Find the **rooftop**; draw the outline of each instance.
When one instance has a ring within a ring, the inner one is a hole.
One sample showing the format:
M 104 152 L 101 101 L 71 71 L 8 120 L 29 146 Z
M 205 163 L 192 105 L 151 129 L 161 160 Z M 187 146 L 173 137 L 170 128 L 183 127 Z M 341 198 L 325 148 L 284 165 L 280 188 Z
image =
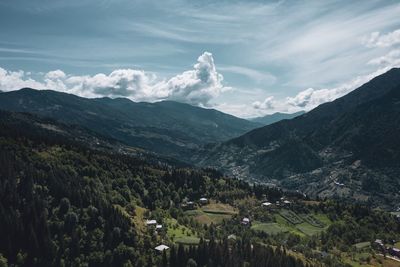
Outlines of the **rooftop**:
M 169 249 L 169 247 L 165 245 L 162 244 L 160 245 L 156 247 L 155 246 L 155 250 L 159 251 L 163 251 Z

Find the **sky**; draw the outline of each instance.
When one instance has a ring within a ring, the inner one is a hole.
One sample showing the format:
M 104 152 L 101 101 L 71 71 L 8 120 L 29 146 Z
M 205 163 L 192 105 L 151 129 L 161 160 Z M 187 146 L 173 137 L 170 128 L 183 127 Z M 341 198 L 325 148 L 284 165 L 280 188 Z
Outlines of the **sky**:
M 367 0 L 357 1 L 244 1 L 236 0 L 224 1 L 166 0 L 162 1 L 140 0 L 81 0 L 77 1 L 43 0 L 0 0 L 0 90 L 9 91 L 27 87 L 56 90 L 86 97 L 127 97 L 134 101 L 150 101 L 173 100 L 208 108 L 212 108 L 244 118 L 260 116 L 277 112 L 293 112 L 312 109 L 320 104 L 341 97 L 374 77 L 400 65 L 400 2 Z

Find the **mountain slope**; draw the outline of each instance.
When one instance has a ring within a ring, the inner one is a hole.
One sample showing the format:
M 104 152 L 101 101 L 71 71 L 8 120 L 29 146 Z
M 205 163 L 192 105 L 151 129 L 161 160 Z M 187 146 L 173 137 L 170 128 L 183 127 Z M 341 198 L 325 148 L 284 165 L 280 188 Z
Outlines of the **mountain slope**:
M 380 198 L 388 198 L 389 202 L 398 197 L 398 192 L 395 188 L 400 185 L 398 177 L 400 173 L 400 125 L 400 69 L 393 69 L 388 72 L 374 79 L 347 95 L 332 102 L 324 104 L 305 114 L 290 120 L 286 120 L 254 130 L 242 136 L 213 147 L 201 163 L 205 165 L 220 166 L 225 170 L 239 177 L 275 182 L 289 188 L 301 189 L 309 193 L 322 196 L 341 195 L 356 197 L 370 196 L 375 194 L 381 194 Z
M 265 125 L 269 125 L 279 121 L 287 119 L 291 119 L 304 114 L 306 112 L 304 111 L 298 111 L 300 112 L 290 113 L 282 113 L 278 112 L 268 115 L 266 115 L 262 117 L 251 118 L 250 121 L 256 122 Z
M 12 111 L 33 113 L 41 116 L 55 119 L 65 123 L 83 126 L 102 135 L 118 140 L 126 144 L 162 154 L 181 158 L 189 155 L 190 151 L 210 142 L 223 141 L 240 135 L 261 125 L 214 110 L 196 107 L 186 104 L 168 101 L 155 103 L 136 103 L 124 98 L 114 99 L 106 98 L 88 99 L 69 94 L 46 90 L 35 90 L 26 88 L 18 91 L 7 92 L 0 95 L 0 109 Z

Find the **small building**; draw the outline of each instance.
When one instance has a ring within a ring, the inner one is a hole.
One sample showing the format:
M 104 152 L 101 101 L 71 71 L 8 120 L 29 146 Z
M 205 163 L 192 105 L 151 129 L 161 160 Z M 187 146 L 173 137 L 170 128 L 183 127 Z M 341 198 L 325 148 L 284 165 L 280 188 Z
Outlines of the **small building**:
M 169 247 L 163 244 L 160 245 L 156 247 L 155 246 L 155 250 L 159 252 L 163 252 L 164 250 L 168 250 L 169 248 Z
M 267 202 L 263 202 L 262 205 L 264 207 L 269 207 L 273 204 L 271 202 L 265 201 Z
M 157 224 L 156 226 L 156 230 L 160 230 L 164 227 L 160 224 Z
M 336 180 L 335 179 L 334 184 L 341 187 L 344 186 L 344 183 L 341 183 Z
M 195 208 L 195 203 L 192 201 L 186 201 L 187 202 L 183 202 L 181 205 L 182 209 L 185 210 L 191 210 Z
M 149 226 L 156 226 L 157 225 L 157 221 L 153 219 L 149 220 L 146 220 L 146 225 Z
M 372 245 L 374 249 L 375 247 L 375 249 L 380 251 L 382 252 L 386 252 L 386 249 L 384 244 L 382 240 L 378 239 L 376 239 L 373 243 Z
M 287 206 L 291 205 L 291 201 L 287 200 L 284 200 L 283 203 L 286 207 Z
M 250 219 L 246 217 L 244 218 L 243 218 L 241 223 L 244 225 L 249 225 L 250 223 Z
M 203 197 L 199 199 L 200 204 L 208 204 L 208 199 Z
M 398 257 L 400 258 L 400 249 L 393 247 L 389 249 L 389 254 L 393 256 Z

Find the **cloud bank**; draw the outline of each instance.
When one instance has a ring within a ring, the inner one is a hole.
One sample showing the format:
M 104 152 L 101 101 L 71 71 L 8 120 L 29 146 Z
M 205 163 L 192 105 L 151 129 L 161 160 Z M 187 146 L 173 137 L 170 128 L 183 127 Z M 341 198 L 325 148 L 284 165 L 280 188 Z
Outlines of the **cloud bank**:
M 368 47 L 389 47 L 398 44 L 400 44 L 400 28 L 396 30 L 383 35 L 379 32 L 375 32 L 371 33 L 369 37 L 364 39 L 364 44 Z
M 210 101 L 222 93 L 230 88 L 223 85 L 223 76 L 217 71 L 212 54 L 208 52 L 204 52 L 198 59 L 192 70 L 186 71 L 169 79 L 160 79 L 153 73 L 146 72 L 142 70 L 128 69 L 118 69 L 113 71 L 109 74 L 100 73 L 92 76 L 88 75 L 79 76 L 69 75 L 60 70 L 55 70 L 44 74 L 37 80 L 31 78 L 29 74 L 22 71 L 10 71 L 0 68 L 0 90 L 7 91 L 17 90 L 26 87 L 31 87 L 37 89 L 50 89 L 74 94 L 85 97 L 126 97 L 136 101 L 147 101 L 174 100 L 201 106 L 206 106 L 210 105 Z

